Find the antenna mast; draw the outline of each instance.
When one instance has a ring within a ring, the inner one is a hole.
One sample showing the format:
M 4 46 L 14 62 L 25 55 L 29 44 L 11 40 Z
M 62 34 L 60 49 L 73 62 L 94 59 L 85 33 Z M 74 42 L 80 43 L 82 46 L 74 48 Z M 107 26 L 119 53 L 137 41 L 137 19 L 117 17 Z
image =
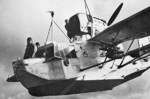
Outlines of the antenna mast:
M 86 13 L 87 15 L 89 13 L 90 16 L 91 14 L 87 4 L 86 0 L 84 0 Z M 88 13 L 87 14 L 87 12 L 88 12 Z
M 91 24 L 91 38 L 93 35 L 93 22 L 92 15 L 91 14 L 88 6 L 86 0 L 84 0 L 85 5 L 85 9 L 88 21 L 88 22 L 87 26 L 90 22 Z

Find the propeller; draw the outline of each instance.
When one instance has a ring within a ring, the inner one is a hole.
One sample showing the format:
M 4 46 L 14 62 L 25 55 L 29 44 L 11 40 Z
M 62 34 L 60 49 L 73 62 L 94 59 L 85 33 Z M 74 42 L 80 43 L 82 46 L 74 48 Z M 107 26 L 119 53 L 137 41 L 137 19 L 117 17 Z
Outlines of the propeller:
M 107 24 L 108 26 L 111 25 L 118 15 L 123 5 L 123 3 L 121 3 L 115 11 L 109 20 Z
M 47 13 L 50 13 L 53 18 L 54 16 L 54 11 L 47 11 Z

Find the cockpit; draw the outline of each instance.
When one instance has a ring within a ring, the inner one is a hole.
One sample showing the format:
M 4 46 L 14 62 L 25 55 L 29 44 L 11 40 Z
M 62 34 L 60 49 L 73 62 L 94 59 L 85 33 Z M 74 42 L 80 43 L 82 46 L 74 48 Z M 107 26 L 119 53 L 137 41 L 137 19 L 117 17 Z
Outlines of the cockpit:
M 52 42 L 54 43 L 50 43 L 46 45 L 39 48 L 35 54 L 35 57 L 38 58 L 43 58 L 44 57 L 48 60 L 55 58 L 65 59 L 66 58 L 76 58 L 77 57 L 75 52 L 74 47 L 73 45 L 65 44 L 56 43 Z
M 107 28 L 107 25 L 105 21 L 101 19 L 94 17 L 92 17 L 92 16 L 80 13 L 73 15 L 70 19 L 65 21 L 66 23 L 65 27 L 68 33 L 67 32 L 68 37 L 73 41 L 71 42 L 78 41 L 84 41 L 91 38 L 92 37 L 96 36 L 97 35 L 106 28 Z

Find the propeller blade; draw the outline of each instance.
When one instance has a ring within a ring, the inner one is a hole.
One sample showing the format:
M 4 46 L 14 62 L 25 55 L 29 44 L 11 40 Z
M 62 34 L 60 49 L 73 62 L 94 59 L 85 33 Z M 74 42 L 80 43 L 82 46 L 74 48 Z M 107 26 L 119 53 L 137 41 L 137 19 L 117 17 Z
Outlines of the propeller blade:
M 115 11 L 109 20 L 107 25 L 109 25 L 107 26 L 111 25 L 118 15 L 123 5 L 123 3 L 121 3 Z
M 50 13 L 53 18 L 54 15 L 54 11 L 47 11 L 47 13 Z

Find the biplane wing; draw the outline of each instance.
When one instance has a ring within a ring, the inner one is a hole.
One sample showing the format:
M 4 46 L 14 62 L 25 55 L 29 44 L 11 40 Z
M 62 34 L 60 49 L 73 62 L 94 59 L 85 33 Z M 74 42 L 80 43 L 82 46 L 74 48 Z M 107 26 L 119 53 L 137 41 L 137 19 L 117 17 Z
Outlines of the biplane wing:
M 137 39 L 148 36 L 150 35 L 150 7 L 147 8 L 135 14 L 120 22 L 109 27 L 96 36 L 88 40 L 90 41 L 99 42 L 104 42 L 102 43 L 113 45 L 111 44 L 116 45 L 125 41 L 133 39 L 133 38 Z

